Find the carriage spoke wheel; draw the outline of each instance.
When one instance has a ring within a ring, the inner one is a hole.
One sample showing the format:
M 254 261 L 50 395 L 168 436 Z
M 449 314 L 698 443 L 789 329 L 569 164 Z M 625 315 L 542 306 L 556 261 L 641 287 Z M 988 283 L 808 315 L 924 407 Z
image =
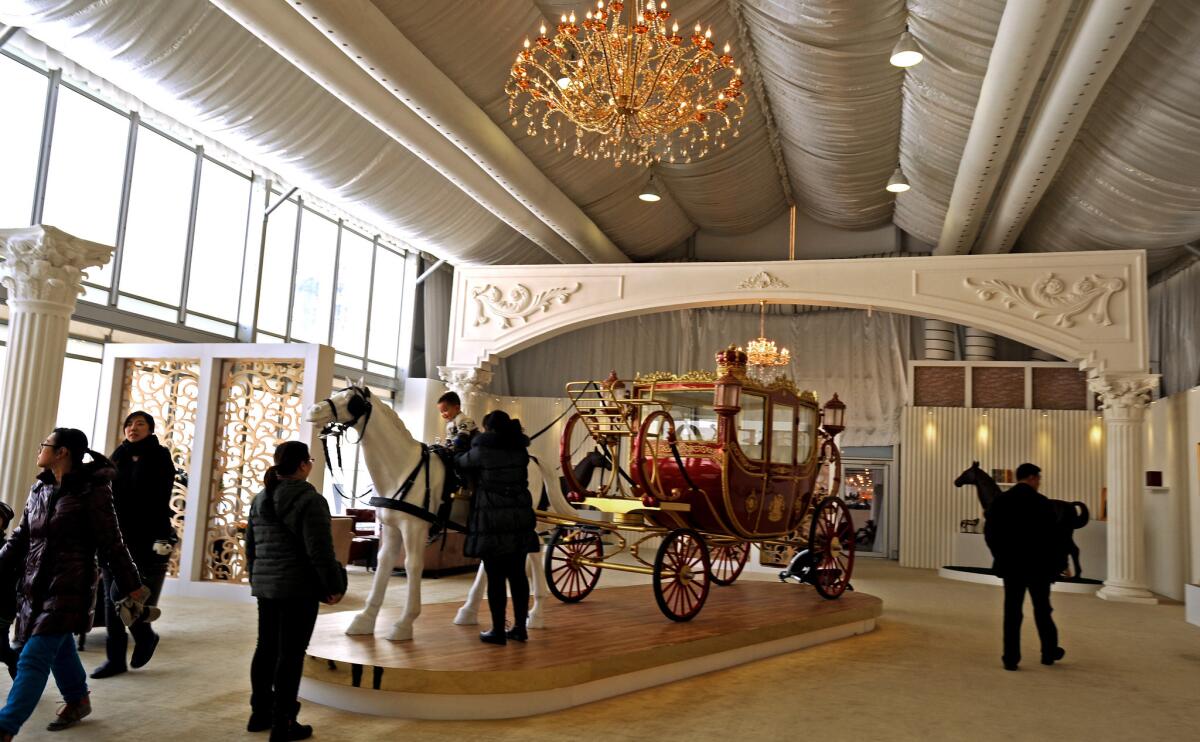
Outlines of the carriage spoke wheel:
M 581 563 L 583 559 L 598 561 L 602 560 L 603 548 L 599 534 L 594 531 L 560 527 L 555 529 L 545 556 L 545 569 L 549 591 L 560 601 L 571 603 L 582 601 L 596 587 L 601 571 L 599 567 Z
M 809 544 L 816 561 L 811 580 L 820 595 L 828 599 L 837 599 L 849 586 L 855 555 L 855 532 L 851 515 L 843 501 L 834 497 L 827 497 L 819 503 L 812 521 Z
M 681 622 L 690 620 L 697 615 L 708 597 L 711 567 L 708 549 L 702 535 L 690 529 L 678 529 L 670 532 L 664 539 L 655 558 L 653 570 L 653 587 L 656 600 L 661 611 L 670 619 Z
M 728 586 L 733 584 L 740 575 L 747 561 L 750 549 L 750 542 L 736 542 L 712 545 L 708 548 L 711 566 L 710 575 L 713 582 L 719 586 Z

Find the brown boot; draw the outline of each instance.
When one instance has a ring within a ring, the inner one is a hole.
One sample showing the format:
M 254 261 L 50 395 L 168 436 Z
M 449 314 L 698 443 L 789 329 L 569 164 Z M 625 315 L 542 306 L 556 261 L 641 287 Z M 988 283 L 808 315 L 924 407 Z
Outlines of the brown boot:
M 48 731 L 59 731 L 73 726 L 91 713 L 90 697 L 86 695 L 81 699 L 74 702 L 68 702 L 58 711 L 56 719 L 47 726 Z

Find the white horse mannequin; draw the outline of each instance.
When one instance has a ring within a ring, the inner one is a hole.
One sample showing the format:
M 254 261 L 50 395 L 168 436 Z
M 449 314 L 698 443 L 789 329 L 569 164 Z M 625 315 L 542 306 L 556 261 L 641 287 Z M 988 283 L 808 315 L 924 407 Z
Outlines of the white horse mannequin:
M 397 414 L 387 404 L 374 404 L 367 389 L 349 386 L 305 411 L 305 419 L 318 426 L 337 421 L 346 423 L 359 434 L 359 444 L 378 497 L 389 497 L 396 493 L 421 460 L 421 443 L 415 440 Z M 421 586 L 426 544 L 431 524 L 427 521 L 399 510 L 382 507 L 376 509 L 381 532 L 376 571 L 364 610 L 355 616 L 345 633 L 349 635 L 370 635 L 375 633 L 375 626 L 400 549 L 404 549 L 407 578 L 407 595 L 404 610 L 385 638 L 394 641 L 413 639 L 413 625 L 421 610 Z M 534 602 L 527 619 L 527 628 L 543 628 L 542 602 L 548 592 L 541 554 L 531 554 L 527 560 L 532 576 L 531 585 Z M 480 605 L 486 590 L 486 577 L 481 564 L 465 603 L 457 613 L 454 624 L 477 625 Z M 438 456 L 430 456 L 427 464 L 429 489 L 435 501 L 440 497 L 447 473 Z M 419 506 L 424 502 L 426 472 L 421 471 L 403 501 Z M 568 512 L 574 510 L 556 488 L 547 487 L 553 511 Z M 544 478 L 540 468 L 531 459 L 529 483 L 534 493 Z

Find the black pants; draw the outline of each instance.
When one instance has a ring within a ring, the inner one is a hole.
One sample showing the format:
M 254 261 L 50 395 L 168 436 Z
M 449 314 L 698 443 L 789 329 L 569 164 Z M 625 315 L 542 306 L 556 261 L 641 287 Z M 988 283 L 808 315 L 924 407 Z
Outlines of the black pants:
M 299 709 L 297 700 L 306 649 L 310 640 L 318 613 L 319 603 L 315 598 L 281 599 L 260 598 L 258 600 L 258 631 L 257 644 L 251 665 L 252 694 L 250 702 L 254 714 L 270 715 L 274 724 L 279 727 L 295 719 Z
M 513 602 L 514 626 L 524 626 L 528 613 L 530 589 L 525 569 L 526 554 L 518 553 L 484 557 L 483 562 L 488 582 L 488 602 L 494 630 L 503 631 L 505 627 L 507 587 L 511 587 L 511 593 Z
M 1033 607 L 1034 618 L 1040 640 L 1042 657 L 1051 655 L 1058 645 L 1058 636 L 1056 627 L 1051 616 L 1052 612 L 1050 601 L 1050 579 L 1033 578 L 1024 576 L 1008 576 L 1003 579 L 1004 586 L 1003 661 L 1010 664 L 1017 664 L 1021 658 L 1021 646 L 1020 637 L 1023 614 L 1024 595 L 1028 591 Z
M 128 636 L 124 625 L 117 613 L 112 597 L 114 590 L 114 579 L 108 569 L 102 569 L 102 578 L 105 626 L 107 631 L 106 655 L 109 662 L 121 666 L 125 665 L 128 646 Z M 136 565 L 145 585 L 151 589 L 151 595 L 145 606 L 156 606 L 162 590 L 168 564 L 166 559 L 141 560 Z M 129 627 L 129 633 L 133 635 L 136 644 L 152 640 L 155 634 L 150 623 L 138 622 Z

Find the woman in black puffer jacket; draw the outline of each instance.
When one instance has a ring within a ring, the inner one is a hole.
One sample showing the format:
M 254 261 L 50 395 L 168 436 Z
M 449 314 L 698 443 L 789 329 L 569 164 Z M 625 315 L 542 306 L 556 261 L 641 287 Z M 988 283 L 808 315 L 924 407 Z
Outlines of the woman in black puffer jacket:
M 170 503 L 175 480 L 175 466 L 170 452 L 154 434 L 154 418 L 144 411 L 133 411 L 124 420 L 125 439 L 113 452 L 111 459 L 117 468 L 113 484 L 113 498 L 120 529 L 128 550 L 152 595 L 147 605 L 157 605 L 176 538 Z M 92 679 L 103 679 L 126 672 L 129 666 L 140 668 L 149 662 L 159 644 L 159 636 L 148 623 L 141 622 L 129 627 L 135 643 L 131 661 L 127 666 L 128 637 L 111 598 L 113 577 L 106 566 L 102 571 L 105 592 L 106 660 L 91 673 Z
M 523 433 L 520 423 L 497 409 L 483 419 L 483 432 L 473 439 L 470 450 L 455 457 L 457 466 L 476 480 L 464 552 L 468 557 L 482 558 L 488 580 L 488 602 L 493 624 L 493 630 L 479 634 L 482 642 L 503 645 L 510 638 L 522 642 L 528 640 L 526 623 L 530 590 L 525 568 L 526 554 L 539 552 L 540 546 L 527 476 L 529 439 Z M 506 584 L 511 587 L 514 618 L 513 628 L 505 633 Z
M 307 445 L 294 440 L 281 444 L 274 453 L 274 466 L 269 467 L 264 478 L 264 490 L 252 501 L 245 543 L 252 594 L 258 600 L 258 640 L 251 666 L 252 713 L 246 729 L 251 732 L 271 730 L 270 742 L 307 739 L 313 727 L 296 723 L 299 706 L 297 699 L 305 652 L 312 634 L 321 602 L 332 605 L 340 601 L 347 588 L 347 574 L 334 555 L 328 503 L 307 480 L 313 465 Z

